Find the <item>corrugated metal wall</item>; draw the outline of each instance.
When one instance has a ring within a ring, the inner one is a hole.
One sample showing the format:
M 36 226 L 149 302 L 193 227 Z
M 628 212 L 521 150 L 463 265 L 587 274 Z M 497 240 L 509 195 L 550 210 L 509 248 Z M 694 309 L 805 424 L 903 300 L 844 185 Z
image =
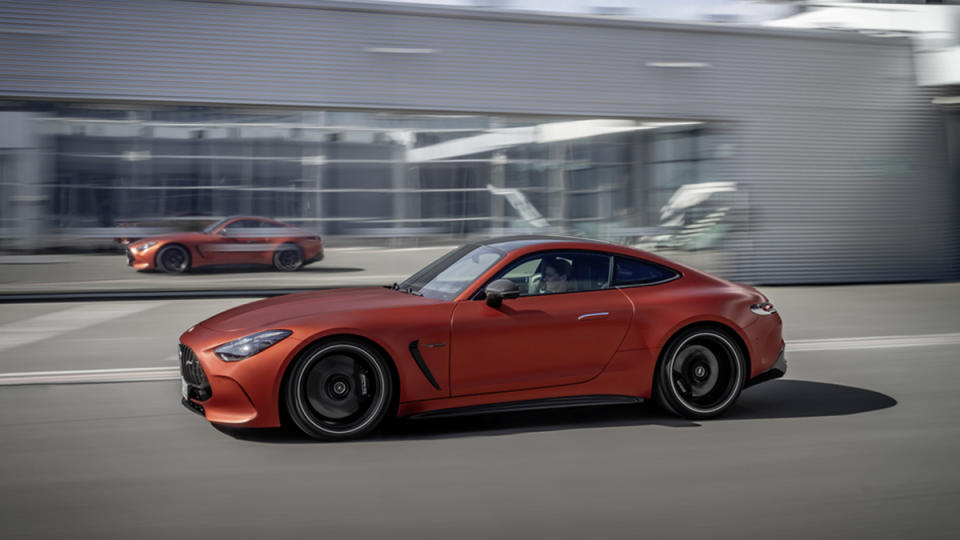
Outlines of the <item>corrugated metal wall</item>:
M 755 282 L 835 282 L 959 278 L 957 190 L 948 173 L 942 121 L 927 92 L 915 87 L 910 46 L 906 41 L 841 34 L 483 12 L 459 9 L 310 1 L 217 2 L 160 0 L 88 1 L 0 0 L 0 95 L 17 98 L 121 100 L 535 114 L 681 118 L 714 121 L 723 125 L 718 141 L 725 149 L 716 180 L 733 180 L 746 190 L 751 209 L 747 226 L 732 239 L 730 277 Z M 672 68 L 649 64 L 696 61 L 702 68 Z

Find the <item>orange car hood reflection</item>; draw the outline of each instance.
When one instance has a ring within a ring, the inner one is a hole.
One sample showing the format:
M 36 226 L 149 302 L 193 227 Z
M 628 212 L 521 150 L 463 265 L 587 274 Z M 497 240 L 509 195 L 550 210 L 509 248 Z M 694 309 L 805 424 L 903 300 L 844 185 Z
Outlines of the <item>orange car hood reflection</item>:
M 226 311 L 201 323 L 206 328 L 217 331 L 233 332 L 247 329 L 258 330 L 279 325 L 299 318 L 340 312 L 379 309 L 440 303 L 441 301 L 413 295 L 381 287 L 345 289 L 294 294 L 257 301 Z

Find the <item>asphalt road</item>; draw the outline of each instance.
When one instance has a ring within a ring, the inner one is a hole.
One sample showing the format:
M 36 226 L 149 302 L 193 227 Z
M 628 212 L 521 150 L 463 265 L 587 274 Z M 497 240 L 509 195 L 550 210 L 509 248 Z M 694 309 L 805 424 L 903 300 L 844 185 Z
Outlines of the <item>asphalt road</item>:
M 666 538 L 955 538 L 960 519 L 960 470 L 955 464 L 960 448 L 957 383 L 960 379 L 960 284 L 766 289 L 786 319 L 789 376 L 746 390 L 728 417 L 704 423 L 671 418 L 650 405 L 609 407 L 401 422 L 374 439 L 338 444 L 318 443 L 278 430 L 219 431 L 179 405 L 177 381 L 95 384 L 0 386 L 0 529 L 4 538 L 286 538 L 312 535 L 333 538 Z M 170 302 L 6 305 L 0 313 L 0 373 L 173 366 L 176 336 L 195 321 L 242 301 L 174 301 Z

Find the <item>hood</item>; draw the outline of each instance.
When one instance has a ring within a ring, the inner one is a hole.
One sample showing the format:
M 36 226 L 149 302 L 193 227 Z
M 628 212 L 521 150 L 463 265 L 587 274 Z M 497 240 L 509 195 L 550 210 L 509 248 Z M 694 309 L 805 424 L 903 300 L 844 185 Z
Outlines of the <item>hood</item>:
M 233 332 L 243 330 L 255 331 L 279 328 L 284 322 L 307 316 L 326 314 L 421 305 L 441 302 L 437 300 L 413 295 L 383 287 L 342 289 L 293 294 L 266 299 L 243 305 L 221 313 L 204 321 L 200 325 L 212 330 Z

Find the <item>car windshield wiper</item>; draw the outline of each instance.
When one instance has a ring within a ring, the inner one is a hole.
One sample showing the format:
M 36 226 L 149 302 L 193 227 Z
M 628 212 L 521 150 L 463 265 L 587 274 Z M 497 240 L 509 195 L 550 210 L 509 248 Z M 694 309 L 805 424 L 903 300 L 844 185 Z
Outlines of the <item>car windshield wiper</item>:
M 423 294 L 417 290 L 413 290 L 412 286 L 400 287 L 398 283 L 395 282 L 391 288 L 398 291 L 418 296 L 423 296 Z

